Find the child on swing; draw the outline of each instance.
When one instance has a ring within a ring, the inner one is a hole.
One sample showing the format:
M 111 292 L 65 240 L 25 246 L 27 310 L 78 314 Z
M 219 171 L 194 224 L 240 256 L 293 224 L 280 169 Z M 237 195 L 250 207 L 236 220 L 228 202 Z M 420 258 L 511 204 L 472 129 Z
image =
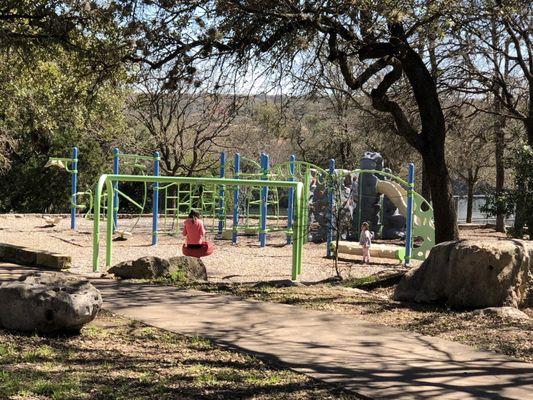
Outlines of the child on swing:
M 182 250 L 185 255 L 189 255 L 195 257 L 201 257 L 209 255 L 213 252 L 214 247 L 212 243 L 207 242 L 204 237 L 206 233 L 204 225 L 199 212 L 192 209 L 184 223 L 184 227 L 182 233 L 186 240 L 185 244 L 183 246 Z
M 369 225 L 368 222 L 363 222 L 361 226 L 360 238 L 359 242 L 362 247 L 363 251 L 363 263 L 370 263 L 370 251 L 372 236 L 372 234 L 369 229 Z

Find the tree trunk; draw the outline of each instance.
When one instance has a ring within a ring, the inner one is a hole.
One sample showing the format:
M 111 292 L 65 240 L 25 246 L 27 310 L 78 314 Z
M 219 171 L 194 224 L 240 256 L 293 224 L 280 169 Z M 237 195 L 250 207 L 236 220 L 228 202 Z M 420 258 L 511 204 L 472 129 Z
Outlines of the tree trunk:
M 425 167 L 423 163 L 422 165 L 422 188 L 421 193 L 424 198 L 429 202 L 431 202 L 431 189 L 427 172 Z
M 424 163 L 428 176 L 433 202 L 434 217 L 435 225 L 439 227 L 435 232 L 436 243 L 440 243 L 446 241 L 458 239 L 457 216 L 453 197 L 453 193 L 449 174 L 443 155 L 439 160 L 424 152 L 427 154 L 424 158 Z
M 496 170 L 495 193 L 497 197 L 501 194 L 504 188 L 505 175 L 504 162 L 503 160 L 504 156 L 504 148 L 505 144 L 504 139 L 504 131 L 503 129 L 505 121 L 504 117 L 498 115 L 495 116 L 496 120 L 494 125 L 495 145 L 495 162 Z M 505 232 L 505 217 L 504 213 L 500 212 L 496 214 L 496 232 Z M 495 101 L 495 110 L 501 109 L 501 105 L 499 101 Z
M 524 196 L 518 196 L 519 200 L 517 201 L 515 209 L 515 214 L 514 229 L 516 237 L 522 237 L 525 232 L 525 226 L 529 217 L 526 215 L 526 211 L 528 202 L 533 201 L 533 199 L 529 199 Z M 527 137 L 527 144 L 533 147 L 533 85 L 530 84 L 529 89 L 529 104 L 528 117 L 524 123 L 526 129 Z M 533 227 L 529 226 L 528 228 L 530 232 L 533 230 Z M 521 188 L 514 188 L 519 190 Z
M 526 122 L 527 140 L 527 144 L 529 144 L 532 148 L 533 146 L 533 82 L 529 81 L 529 93 L 528 110 Z
M 416 140 L 411 139 L 422 156 L 424 165 L 428 178 L 433 202 L 436 243 L 458 239 L 457 219 L 450 176 L 445 159 L 445 144 L 446 130 L 445 121 L 434 80 L 420 56 L 411 49 L 405 49 L 406 51 L 401 58 L 402 67 L 413 90 L 421 119 L 422 129 Z
M 466 223 L 471 223 L 472 221 L 473 204 L 474 190 L 474 186 L 475 184 L 473 174 L 471 170 L 471 169 L 468 170 L 467 191 L 467 202 L 466 219 Z

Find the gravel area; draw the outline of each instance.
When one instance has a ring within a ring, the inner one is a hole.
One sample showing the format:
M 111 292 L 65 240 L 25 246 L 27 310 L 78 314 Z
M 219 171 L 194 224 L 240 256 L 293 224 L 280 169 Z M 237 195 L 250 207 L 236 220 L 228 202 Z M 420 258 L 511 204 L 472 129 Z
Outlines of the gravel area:
M 256 236 L 239 237 L 239 243 L 235 246 L 225 240 L 215 240 L 216 249 L 214 254 L 204 259 L 210 280 L 230 282 L 252 282 L 290 278 L 292 247 L 285 244 L 285 237 L 282 232 L 269 235 L 267 248 L 260 248 Z M 70 221 L 68 217 L 63 219 L 54 227 L 46 227 L 41 215 L 29 215 L 5 214 L 0 216 L 0 242 L 36 248 L 71 255 L 73 263 L 72 272 L 83 274 L 92 274 L 92 220 L 79 218 L 77 231 L 70 230 Z M 143 217 L 136 226 L 133 236 L 125 241 L 114 241 L 113 246 L 113 263 L 149 256 L 169 257 L 181 254 L 182 237 L 161 234 L 158 246 L 151 246 L 151 218 Z M 316 282 L 334 276 L 335 272 L 333 260 L 325 258 L 325 244 L 305 244 L 301 282 Z M 341 259 L 339 269 L 343 276 L 364 277 L 397 264 L 398 261 L 374 258 L 371 265 L 364 265 L 355 257 Z M 136 221 L 132 219 L 119 220 L 120 229 L 128 230 Z M 103 265 L 104 246 L 100 251 L 101 267 Z M 102 238 L 105 231 L 103 225 Z M 106 272 L 101 268 L 99 272 Z M 212 240 L 214 235 L 209 235 Z

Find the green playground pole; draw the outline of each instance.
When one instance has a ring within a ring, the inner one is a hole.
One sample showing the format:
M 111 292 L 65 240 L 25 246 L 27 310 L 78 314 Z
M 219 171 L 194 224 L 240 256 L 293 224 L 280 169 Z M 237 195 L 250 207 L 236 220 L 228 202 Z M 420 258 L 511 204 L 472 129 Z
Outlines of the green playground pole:
M 225 188 L 222 184 L 219 189 L 219 202 L 218 225 L 218 236 L 222 235 L 222 232 L 225 226 L 226 221 L 225 204 Z M 219 174 L 220 178 L 225 178 L 226 174 L 226 153 L 221 151 L 220 156 L 220 169 Z
M 404 261 L 406 266 L 410 266 L 413 244 L 413 223 L 414 217 L 413 213 L 414 203 L 415 168 L 413 163 L 410 163 L 409 166 L 408 178 L 407 195 L 407 219 L 406 224 L 405 247 L 405 257 Z
M 301 190 L 301 198 L 298 205 L 300 210 L 300 216 L 299 241 L 297 247 L 298 251 L 297 268 L 297 274 L 300 275 L 302 270 L 303 246 L 307 242 L 308 234 L 307 228 L 308 218 L 308 199 L 309 189 L 306 194 L 305 186 L 304 188 L 302 184 Z
M 295 209 L 296 213 L 294 221 L 293 234 L 292 238 L 293 242 L 292 253 L 292 274 L 291 279 L 296 280 L 302 269 L 302 260 L 303 238 L 303 232 L 305 231 L 303 221 L 303 212 L 305 203 L 303 185 L 301 182 L 297 182 L 297 186 L 295 188 Z
M 99 262 L 99 258 L 100 234 L 100 222 L 101 214 L 100 216 L 101 206 L 101 195 L 103 188 L 103 186 L 108 184 L 107 177 L 106 175 L 102 175 L 99 180 L 96 186 L 95 193 L 94 211 L 93 226 L 93 269 L 96 273 Z M 108 211 L 111 208 L 107 207 Z
M 112 253 L 112 246 L 111 246 L 114 230 L 114 213 L 113 215 L 114 209 L 114 195 L 113 191 L 108 189 L 107 194 L 107 198 L 108 204 L 106 222 L 107 222 L 106 237 L 106 265 L 109 266 L 111 265 Z

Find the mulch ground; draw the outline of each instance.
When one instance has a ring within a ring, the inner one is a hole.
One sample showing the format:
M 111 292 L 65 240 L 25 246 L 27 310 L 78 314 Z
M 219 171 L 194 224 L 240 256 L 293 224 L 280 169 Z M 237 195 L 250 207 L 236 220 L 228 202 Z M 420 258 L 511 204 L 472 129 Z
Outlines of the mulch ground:
M 239 243 L 233 246 L 229 240 L 215 240 L 215 253 L 204 259 L 210 280 L 226 282 L 252 282 L 290 278 L 291 274 L 292 246 L 286 244 L 286 238 L 282 231 L 268 235 L 268 247 L 260 248 L 257 236 L 239 236 Z M 92 274 L 92 221 L 82 218 L 78 218 L 78 229 L 74 231 L 70 230 L 69 218 L 62 219 L 56 227 L 46 227 L 43 219 L 39 216 L 26 216 L 18 218 L 13 215 L 5 214 L 0 216 L 0 242 L 30 247 L 70 255 L 73 263 L 72 272 L 83 274 Z M 151 246 L 151 218 L 142 218 L 137 224 L 133 235 L 128 240 L 113 242 L 113 264 L 146 256 L 156 256 L 166 258 L 181 254 L 181 247 L 184 240 L 180 235 L 172 236 L 160 234 L 158 246 Z M 307 243 L 304 248 L 301 280 L 305 282 L 315 282 L 333 276 L 335 271 L 333 260 L 326 258 L 326 244 Z M 373 265 L 363 265 L 356 257 L 343 259 L 339 264 L 339 269 L 343 276 L 363 277 L 377 272 L 391 265 L 397 264 L 397 260 L 383 259 L 375 259 Z M 120 229 L 128 230 L 136 223 L 134 219 L 119 220 Z M 105 227 L 102 227 L 101 266 L 104 265 Z M 214 240 L 214 234 L 209 234 L 209 239 Z M 103 267 L 99 272 L 106 272 Z M 165 224 L 161 222 L 162 229 Z

